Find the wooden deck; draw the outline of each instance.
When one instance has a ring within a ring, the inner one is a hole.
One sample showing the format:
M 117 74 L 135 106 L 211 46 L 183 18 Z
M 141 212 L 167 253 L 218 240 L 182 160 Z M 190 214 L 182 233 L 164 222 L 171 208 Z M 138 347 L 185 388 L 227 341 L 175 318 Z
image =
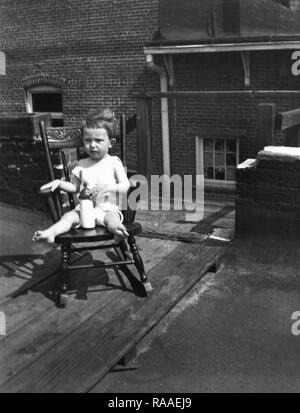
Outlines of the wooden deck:
M 5 283 L 6 287 L 2 290 L 0 308 L 6 315 L 7 325 L 7 336 L 0 336 L 0 392 L 89 392 L 101 379 L 114 366 L 134 347 L 208 270 L 216 263 L 223 251 L 222 247 L 140 238 L 138 243 L 143 249 L 143 255 L 154 290 L 147 298 L 138 279 L 128 273 L 117 273 L 113 270 L 91 271 L 87 274 L 78 273 L 73 277 L 75 293 L 71 295 L 69 305 L 64 309 L 57 309 L 48 293 L 57 281 L 57 272 L 31 288 L 28 293 L 14 298 L 6 297 L 8 293 L 13 293 L 24 284 L 24 279 L 13 277 L 1 278 L 1 285 Z M 30 269 L 30 263 L 23 265 L 23 271 Z M 90 260 L 91 256 L 85 256 L 80 260 Z M 52 258 L 57 259 L 52 251 Z
M 126 358 L 140 341 L 171 309 L 203 275 L 217 265 L 225 250 L 224 246 L 203 237 L 196 238 L 192 241 L 180 242 L 176 238 L 163 239 L 154 231 L 149 238 L 149 233 L 137 239 L 149 278 L 154 289 L 147 297 L 134 268 L 130 272 L 121 270 L 99 269 L 72 272 L 73 291 L 66 309 L 60 309 L 55 306 L 51 292 L 55 289 L 58 278 L 59 252 L 54 249 L 39 250 L 38 254 L 31 253 L 31 244 L 22 239 L 23 251 L 17 246 L 18 254 L 14 255 L 3 245 L 5 253 L 1 256 L 0 267 L 0 309 L 6 316 L 6 336 L 0 336 L 0 393 L 11 392 L 90 392 L 111 369 Z M 205 233 L 212 222 L 221 224 L 215 226 L 230 229 L 232 225 L 232 218 L 228 219 L 231 213 L 222 209 L 218 211 L 213 206 L 211 213 L 201 225 L 193 228 L 200 234 Z M 93 259 L 100 261 L 107 260 L 104 251 L 96 251 L 91 254 L 74 255 L 72 259 L 82 262 L 89 262 Z M 164 223 L 161 218 L 159 226 L 168 231 L 168 220 Z M 113 250 L 109 253 L 110 258 L 117 259 Z M 184 228 L 176 227 L 176 235 Z M 5 225 L 10 225 L 8 215 Z M 148 216 L 144 221 L 151 222 Z M 23 228 L 27 228 L 23 221 Z

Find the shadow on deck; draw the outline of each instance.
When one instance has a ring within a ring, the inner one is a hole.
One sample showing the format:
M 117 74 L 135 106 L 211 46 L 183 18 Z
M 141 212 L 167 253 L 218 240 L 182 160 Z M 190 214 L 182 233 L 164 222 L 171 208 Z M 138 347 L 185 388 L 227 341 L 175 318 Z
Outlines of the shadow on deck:
M 140 237 L 137 242 L 142 251 L 145 267 L 154 290 L 147 296 L 133 267 L 130 271 L 107 269 L 95 269 L 87 272 L 79 271 L 74 272 L 72 278 L 72 290 L 69 302 L 65 309 L 59 309 L 55 307 L 52 293 L 55 289 L 58 281 L 59 256 L 58 251 L 54 249 L 43 254 L 5 255 L 1 257 L 0 288 L 0 309 L 6 316 L 6 336 L 0 336 L 0 392 L 88 392 L 115 366 L 126 358 L 139 342 L 208 271 L 215 271 L 225 248 L 219 245 L 211 245 L 206 242 L 195 243 Z M 92 259 L 101 261 L 105 260 L 104 252 L 81 255 L 74 255 L 73 259 L 88 263 Z

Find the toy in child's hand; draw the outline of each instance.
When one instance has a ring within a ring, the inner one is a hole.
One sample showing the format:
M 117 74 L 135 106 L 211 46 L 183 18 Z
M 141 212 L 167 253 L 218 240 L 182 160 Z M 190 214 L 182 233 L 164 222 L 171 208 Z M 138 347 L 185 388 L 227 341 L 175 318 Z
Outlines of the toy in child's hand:
M 93 200 L 92 200 L 90 192 L 87 187 L 87 185 L 85 182 L 84 187 L 79 194 L 80 208 L 80 213 L 81 227 L 84 228 L 89 229 L 94 228 L 96 224 L 95 219 Z
M 60 180 L 54 180 L 40 187 L 40 192 L 45 193 L 54 192 L 58 187 L 59 189 L 60 184 Z

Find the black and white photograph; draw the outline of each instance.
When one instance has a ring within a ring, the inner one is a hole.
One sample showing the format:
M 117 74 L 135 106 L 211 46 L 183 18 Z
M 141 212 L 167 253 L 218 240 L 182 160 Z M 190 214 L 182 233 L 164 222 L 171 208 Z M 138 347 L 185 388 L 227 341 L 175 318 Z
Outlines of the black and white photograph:
M 101 408 L 165 409 L 187 410 L 197 406 L 196 395 L 207 393 L 300 393 L 300 0 L 0 0 L 0 394 L 83 393 L 102 395 Z

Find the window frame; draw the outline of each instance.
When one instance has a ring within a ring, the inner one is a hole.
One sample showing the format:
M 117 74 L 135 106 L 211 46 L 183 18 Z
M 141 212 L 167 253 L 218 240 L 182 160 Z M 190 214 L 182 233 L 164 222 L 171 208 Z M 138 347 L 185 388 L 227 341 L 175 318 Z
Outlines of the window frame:
M 51 117 L 51 120 L 60 120 L 64 121 L 63 112 L 49 112 L 33 111 L 33 107 L 32 94 L 38 94 L 47 93 L 49 94 L 54 93 L 58 93 L 62 95 L 62 91 L 60 87 L 45 85 L 37 85 L 39 86 L 34 86 L 30 87 L 25 90 L 25 98 L 26 112 L 29 113 L 36 113 L 43 114 L 50 113 Z
M 293 11 L 298 11 L 296 12 L 300 11 L 300 4 L 299 0 L 290 0 L 290 4 L 289 8 Z
M 240 136 L 206 136 L 196 135 L 196 171 L 197 175 L 204 175 L 204 140 L 223 140 L 225 144 L 224 157 L 225 155 L 225 178 L 226 176 L 226 140 L 234 140 L 236 143 L 236 167 L 240 161 Z M 204 182 L 209 186 L 214 186 L 218 187 L 218 186 L 231 188 L 235 188 L 236 180 L 229 180 L 223 179 L 225 180 L 216 179 L 204 178 Z M 213 149 L 213 166 L 215 169 L 215 154 L 214 156 L 215 151 Z

